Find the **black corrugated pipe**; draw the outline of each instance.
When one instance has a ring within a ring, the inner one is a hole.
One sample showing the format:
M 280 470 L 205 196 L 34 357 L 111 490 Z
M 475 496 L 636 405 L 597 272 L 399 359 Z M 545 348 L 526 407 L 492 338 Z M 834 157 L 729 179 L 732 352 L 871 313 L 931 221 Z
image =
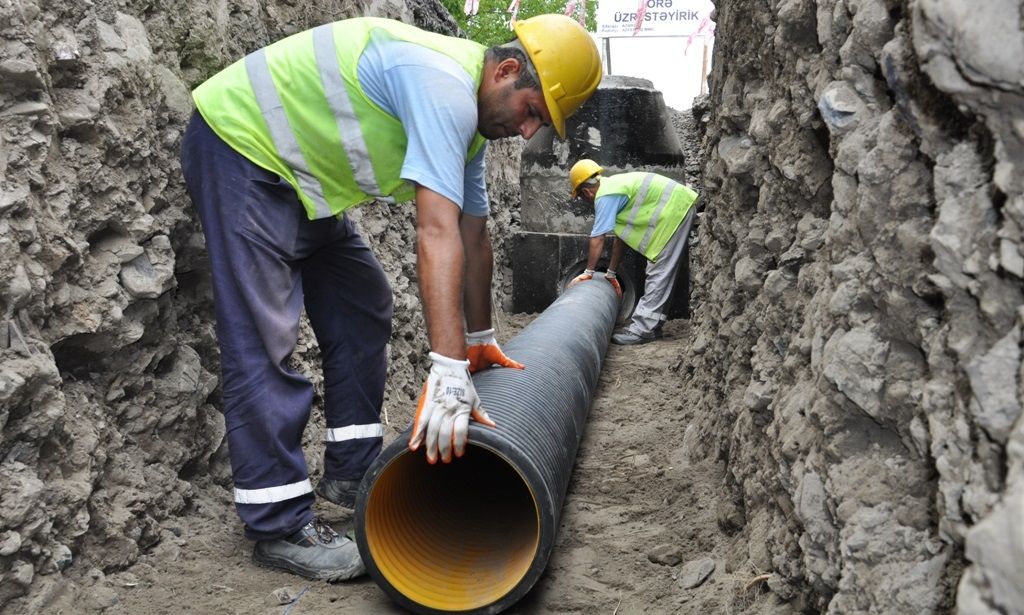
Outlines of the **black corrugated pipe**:
M 475 374 L 473 380 L 483 406 L 499 427 L 492 429 L 471 422 L 467 454 L 451 463 L 429 465 L 422 450 L 414 454 L 407 450 L 408 431 L 385 448 L 366 473 L 356 500 L 356 541 L 371 577 L 398 603 L 416 613 L 499 613 L 523 597 L 542 574 L 553 546 L 571 470 L 618 311 L 618 300 L 610 285 L 600 277 L 567 290 L 528 327 L 502 347 L 508 356 L 527 365 L 525 370 L 493 368 Z

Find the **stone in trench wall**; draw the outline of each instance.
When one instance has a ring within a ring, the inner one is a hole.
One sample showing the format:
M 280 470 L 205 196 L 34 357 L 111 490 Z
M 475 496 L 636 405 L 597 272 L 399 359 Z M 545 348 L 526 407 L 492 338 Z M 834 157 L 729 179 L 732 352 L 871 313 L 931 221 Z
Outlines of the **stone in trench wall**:
M 829 613 L 902 612 L 1012 612 L 1020 607 L 1022 545 L 1005 525 L 1020 508 L 1021 454 L 1021 233 L 1021 63 L 1014 61 L 1024 43 L 1016 2 L 981 5 L 940 1 L 860 0 L 736 0 L 717 4 L 717 34 L 704 153 L 706 208 L 696 252 L 694 343 L 688 358 L 693 403 L 707 410 L 699 430 L 708 449 L 726 461 L 746 518 L 747 559 L 773 574 L 771 589 L 798 606 Z
M 169 160 L 187 110 L 180 104 L 186 89 L 177 77 L 158 82 L 153 71 L 153 48 L 140 19 L 109 7 L 68 6 L 50 13 L 31 2 L 0 7 L 3 37 L 0 76 L 7 85 L 0 95 L 0 181 L 3 185 L 0 299 L 3 399 L 0 414 L 0 534 L 1 602 L 14 606 L 24 594 L 44 601 L 73 563 L 83 572 L 91 565 L 106 568 L 130 562 L 154 536 L 156 523 L 183 509 L 190 488 L 178 475 L 189 459 L 211 453 L 222 430 L 205 428 L 214 410 L 205 402 L 216 381 L 199 363 L 202 332 L 179 334 L 178 306 L 170 300 L 176 286 L 172 240 L 189 222 L 182 208 L 170 205 L 183 195 Z
M 328 20 L 363 14 L 396 18 L 444 33 L 456 33 L 455 21 L 433 0 L 362 2 L 235 2 L 228 5 L 175 0 L 159 4 L 109 1 L 48 3 L 0 3 L 0 205 L 0 604 L 11 611 L 42 612 L 57 593 L 127 565 L 166 535 L 165 523 L 188 510 L 194 489 L 230 485 L 223 434 L 209 277 L 202 236 L 179 175 L 178 152 L 181 134 L 192 110 L 190 89 L 230 62 L 267 43 Z M 424 374 L 425 339 L 415 289 L 409 204 L 386 208 L 364 207 L 363 231 L 375 244 L 395 289 L 397 309 L 388 398 L 392 410 L 413 397 Z M 317 349 L 306 325 L 293 362 L 320 386 Z M 307 433 L 310 472 L 319 472 L 319 413 Z M 497 245 L 514 217 L 506 203 L 495 204 Z M 507 262 L 496 267 L 499 292 L 507 295 Z M 405 426 L 407 410 L 392 413 L 395 431 Z M 499 186 L 491 195 L 509 199 L 513 187 Z M 491 178 L 502 182 L 502 164 L 494 164 Z
M 1019 529 L 1024 489 L 1024 422 L 1021 418 L 1022 383 L 1021 340 L 1022 297 L 1021 280 L 1024 275 L 1021 229 L 1024 222 L 1024 180 L 1020 171 L 1024 153 L 1024 66 L 1008 59 L 1024 54 L 1024 36 L 1019 3 L 1001 0 L 979 7 L 930 0 L 913 5 L 914 49 L 928 78 L 976 123 L 977 138 L 959 140 L 936 153 L 935 190 L 938 219 L 930 234 L 938 272 L 933 278 L 948 303 L 956 307 L 930 340 L 929 361 L 940 368 L 930 382 L 925 402 L 932 436 L 931 448 L 939 475 L 939 529 L 951 540 L 964 543 L 968 566 L 958 586 L 957 607 L 963 613 L 1020 612 L 1024 609 L 1024 540 Z

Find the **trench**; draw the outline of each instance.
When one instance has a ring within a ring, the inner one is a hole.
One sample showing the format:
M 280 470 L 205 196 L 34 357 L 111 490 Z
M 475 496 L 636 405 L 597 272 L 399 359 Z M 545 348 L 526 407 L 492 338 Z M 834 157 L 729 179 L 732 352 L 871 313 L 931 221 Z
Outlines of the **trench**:
M 494 320 L 500 342 L 509 341 L 554 299 L 580 264 L 589 218 L 579 202 L 565 202 L 565 172 L 573 159 L 592 155 L 617 171 L 641 167 L 676 176 L 701 192 L 701 215 L 690 238 L 686 293 L 656 344 L 609 348 L 574 462 L 550 559 L 531 590 L 508 613 L 1017 613 L 1024 601 L 1018 521 L 1024 512 L 1022 357 L 1024 150 L 1019 7 L 1008 0 L 971 4 L 925 0 L 724 0 L 717 2 L 706 95 L 667 116 L 670 128 L 645 116 L 658 93 L 626 78 L 615 84 L 639 95 L 610 103 L 567 143 L 498 141 L 488 151 L 495 253 Z M 90 3 L 6 3 L 0 9 L 0 403 L 0 608 L 10 613 L 390 613 L 399 608 L 368 578 L 340 585 L 313 584 L 254 566 L 231 502 L 206 249 L 182 184 L 177 149 L 192 108 L 189 90 L 246 52 L 324 21 L 368 10 L 347 1 L 146 4 L 97 0 Z M 359 208 L 352 216 L 385 268 L 396 303 L 383 416 L 387 443 L 401 437 L 427 367 L 425 329 L 416 288 L 413 211 L 406 205 Z M 304 440 L 310 476 L 323 474 L 319 350 L 306 322 L 291 362 L 313 382 L 317 397 Z M 439 32 L 456 33 L 456 21 L 440 3 L 413 0 L 375 5 L 370 10 Z M 341 529 L 353 524 L 352 512 L 323 503 L 318 511 Z M 646 158 L 614 155 L 630 139 L 646 148 Z M 642 283 L 642 261 L 626 266 L 634 296 Z M 674 136 L 683 155 L 664 144 Z

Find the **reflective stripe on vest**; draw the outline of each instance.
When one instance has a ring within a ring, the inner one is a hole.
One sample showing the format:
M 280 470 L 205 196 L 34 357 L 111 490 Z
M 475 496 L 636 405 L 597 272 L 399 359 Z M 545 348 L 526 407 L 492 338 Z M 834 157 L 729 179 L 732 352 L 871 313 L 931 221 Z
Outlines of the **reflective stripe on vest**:
M 650 189 L 650 186 L 654 178 L 654 174 L 645 174 L 640 186 L 636 193 L 627 206 L 629 214 L 624 233 L 627 236 L 632 234 L 637 215 L 638 215 Z
M 603 177 L 596 198 L 614 194 L 625 195 L 629 202 L 616 216 L 615 233 L 628 245 L 652 261 L 656 260 L 685 217 L 696 198 L 696 193 L 689 188 L 667 177 L 652 173 L 632 172 Z
M 637 249 L 642 253 L 646 252 L 649 246 L 653 234 L 663 210 L 668 202 L 674 190 L 680 185 L 674 181 L 670 180 L 664 189 L 648 224 L 645 234 Z M 646 198 L 646 194 L 644 194 L 644 199 Z
M 257 101 L 279 157 L 290 167 L 293 172 L 299 188 L 314 204 L 316 218 L 326 217 L 332 214 L 325 198 L 323 188 L 319 180 L 308 171 L 309 167 L 291 130 L 267 63 L 264 48 L 245 57 L 245 67 Z
M 252 162 L 276 174 L 294 186 L 311 219 L 337 215 L 352 206 L 375 198 L 392 202 L 414 199 L 416 188 L 399 177 L 407 145 L 407 135 L 399 120 L 372 102 L 362 89 L 357 76 L 358 58 L 376 31 L 394 40 L 416 44 L 448 56 L 466 71 L 473 83 L 480 85 L 485 47 L 471 41 L 434 34 L 402 23 L 378 18 L 355 18 L 327 24 L 291 36 L 245 57 L 199 86 L 193 93 L 197 107 L 212 129 L 229 145 Z M 484 147 L 485 139 L 477 132 L 471 141 L 466 156 L 467 163 Z
M 338 62 L 333 28 L 329 23 L 315 28 L 313 34 L 314 49 L 324 88 L 342 140 L 343 147 L 353 171 L 356 182 L 362 191 L 371 195 L 382 195 L 372 170 L 372 165 L 367 147 L 361 130 L 346 130 L 346 126 L 353 126 L 358 120 L 341 75 L 341 68 Z

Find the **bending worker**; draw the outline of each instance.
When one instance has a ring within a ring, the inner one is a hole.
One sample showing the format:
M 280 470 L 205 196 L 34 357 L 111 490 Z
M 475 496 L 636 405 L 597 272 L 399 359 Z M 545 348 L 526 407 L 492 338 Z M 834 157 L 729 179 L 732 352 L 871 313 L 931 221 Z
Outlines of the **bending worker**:
M 381 265 L 344 211 L 374 199 L 394 203 L 415 199 L 418 279 L 430 346 L 431 366 L 414 420 L 410 448 L 424 446 L 427 460 L 448 462 L 465 450 L 469 417 L 492 426 L 475 392 L 469 371 L 495 365 L 518 367 L 499 350 L 490 329 L 492 250 L 486 223 L 489 210 L 484 161 L 486 139 L 520 136 L 529 139 L 541 126 L 550 125 L 563 137 L 565 120 L 595 91 L 602 74 L 596 45 L 578 23 L 562 15 L 543 15 L 517 22 L 513 42 L 487 49 L 472 41 L 430 33 L 399 22 L 376 18 L 357 18 L 330 23 L 294 35 L 248 55 L 200 85 L 193 94 L 197 108 L 184 135 L 181 160 L 188 191 L 199 212 L 211 264 L 226 426 L 233 476 L 235 504 L 258 563 L 329 581 L 351 578 L 365 571 L 355 545 L 313 515 L 314 492 L 300 445 L 313 398 L 313 385 L 288 364 L 298 336 L 300 314 L 304 309 L 321 348 L 326 425 L 324 474 L 315 494 L 351 508 L 363 474 L 381 449 L 383 429 L 380 423 L 393 304 L 391 289 Z
M 624 330 L 613 335 L 612 343 L 628 345 L 646 343 L 660 336 L 680 265 L 695 212 L 693 204 L 698 195 L 691 189 L 671 179 L 654 173 L 630 172 L 602 177 L 603 168 L 591 159 L 581 159 L 569 170 L 572 198 L 581 197 L 595 208 L 595 220 L 591 233 L 586 270 L 570 282 L 570 286 L 591 279 L 604 251 L 605 235 L 613 231 L 615 236 L 605 278 L 612 284 L 621 298 L 622 292 L 616 275 L 626 244 L 648 259 L 644 291 L 633 313 L 630 324 Z

